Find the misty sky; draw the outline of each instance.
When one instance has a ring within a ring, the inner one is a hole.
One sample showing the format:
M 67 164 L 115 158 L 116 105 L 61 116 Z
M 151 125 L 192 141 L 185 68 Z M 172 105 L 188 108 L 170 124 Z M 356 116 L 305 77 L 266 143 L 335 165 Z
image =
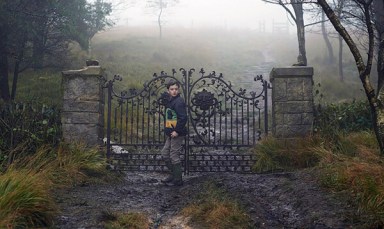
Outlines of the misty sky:
M 265 3 L 260 0 L 181 0 L 178 5 L 165 9 L 163 16 L 165 26 L 180 25 L 187 27 L 211 26 L 225 28 L 245 28 L 258 30 L 260 27 L 260 23 L 265 23 L 266 31 L 271 30 L 273 21 L 280 23 L 288 23 L 288 18 L 284 9 L 280 6 Z M 157 18 L 156 13 L 152 10 L 145 7 L 145 1 L 140 1 L 134 6 L 127 7 L 118 17 L 118 24 L 139 25 L 156 25 Z

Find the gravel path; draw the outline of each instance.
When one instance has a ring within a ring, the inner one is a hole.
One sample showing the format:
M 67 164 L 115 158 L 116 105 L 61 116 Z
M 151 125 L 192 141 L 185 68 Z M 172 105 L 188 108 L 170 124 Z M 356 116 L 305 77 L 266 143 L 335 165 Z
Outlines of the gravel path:
M 303 171 L 292 173 L 256 174 L 216 173 L 191 175 L 184 177 L 184 185 L 180 187 L 165 186 L 159 181 L 166 175 L 161 173 L 151 173 L 127 172 L 123 181 L 117 184 L 89 185 L 80 186 L 65 190 L 59 190 L 56 197 L 62 213 L 56 222 L 56 227 L 65 229 L 84 228 L 103 228 L 102 221 L 103 211 L 135 211 L 144 212 L 149 215 L 153 222 L 152 228 L 171 228 L 175 229 L 182 228 L 192 228 L 187 225 L 187 220 L 177 214 L 201 188 L 201 184 L 212 179 L 242 204 L 251 216 L 255 228 L 363 228 L 362 226 L 352 222 L 354 209 L 345 202 L 339 200 L 318 186 L 310 173 Z

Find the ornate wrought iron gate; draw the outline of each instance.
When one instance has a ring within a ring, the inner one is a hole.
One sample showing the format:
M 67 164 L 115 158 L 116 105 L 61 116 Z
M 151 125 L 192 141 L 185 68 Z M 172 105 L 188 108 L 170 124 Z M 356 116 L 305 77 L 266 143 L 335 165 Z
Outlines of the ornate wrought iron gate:
M 246 88 L 236 88 L 230 81 L 226 81 L 221 73 L 210 72 L 207 76 L 202 68 L 197 78 L 193 77 L 194 69 L 186 70 L 180 68 L 181 76 L 173 69 L 171 76 L 162 71 L 160 75 L 154 74 L 152 79 L 143 85 L 144 88 L 124 90 L 118 93 L 116 82 L 123 79 L 117 75 L 106 84 L 108 89 L 107 116 L 107 156 L 115 169 L 126 170 L 151 170 L 160 171 L 165 169 L 159 153 L 165 141 L 163 128 L 164 118 L 164 108 L 161 97 L 162 93 L 166 93 L 165 82 L 171 78 L 177 80 L 181 86 L 181 93 L 187 104 L 188 121 L 187 126 L 188 131 L 181 156 L 185 173 L 208 171 L 227 171 L 250 172 L 256 158 L 245 150 L 255 145 L 263 136 L 268 134 L 268 89 L 271 85 L 260 76 L 255 76 L 253 88 L 259 90 L 248 92 Z

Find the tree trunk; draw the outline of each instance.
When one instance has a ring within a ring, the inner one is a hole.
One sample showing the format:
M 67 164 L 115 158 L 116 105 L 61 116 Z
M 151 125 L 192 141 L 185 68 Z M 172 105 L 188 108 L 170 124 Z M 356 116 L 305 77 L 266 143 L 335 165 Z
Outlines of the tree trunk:
M 373 9 L 375 17 L 373 19 L 375 23 L 375 27 L 378 35 L 378 49 L 377 62 L 378 82 L 378 86 L 377 86 L 379 106 L 380 108 L 377 112 L 377 124 L 378 128 L 377 132 L 382 136 L 384 135 L 384 104 L 380 101 L 384 101 L 384 0 L 374 0 L 372 9 Z
M 339 79 L 342 83 L 344 81 L 343 64 L 343 39 L 339 34 L 338 38 L 339 42 L 339 48 L 338 63 L 338 67 Z
M 333 48 L 331 43 L 328 37 L 328 34 L 325 27 L 325 15 L 323 11 L 322 13 L 322 19 L 321 26 L 323 38 L 325 42 L 327 48 L 328 54 L 328 55 L 325 62 L 328 64 L 332 64 L 334 63 L 334 59 Z
M 11 100 L 14 100 L 16 95 L 17 84 L 18 80 L 19 72 L 20 61 L 18 60 L 16 60 L 14 68 L 13 78 L 12 87 L 11 96 Z
M 159 38 L 162 39 L 162 26 L 161 19 L 163 8 L 163 4 L 162 0 L 160 0 L 160 11 L 158 17 L 159 34 Z
M 0 34 L 0 95 L 2 99 L 6 102 L 10 100 L 10 95 L 8 81 L 9 77 L 8 74 L 8 61 L 7 50 L 5 46 L 6 44 L 6 35 L 4 34 Z M 0 27 L 0 33 L 3 32 Z
M 33 54 L 32 52 L 33 68 L 35 70 L 42 69 L 44 66 L 45 46 L 46 40 L 46 36 L 45 23 L 43 20 L 39 20 L 39 24 L 37 29 L 38 33 L 35 36 L 33 40 Z
M 343 63 L 343 39 L 339 33 L 338 37 L 339 45 L 339 65 L 338 67 L 339 79 L 342 83 L 344 80 Z M 345 0 L 338 0 L 337 8 L 336 10 L 336 14 L 338 18 L 341 18 L 344 6 Z
M 298 41 L 299 50 L 298 63 L 294 65 L 304 66 L 307 66 L 307 61 L 305 43 L 305 31 L 303 13 L 303 9 L 302 2 L 299 0 L 291 0 L 292 6 L 294 10 L 296 18 L 297 35 Z
M 378 91 L 383 88 L 384 84 L 384 1 L 382 0 L 374 0 L 373 3 L 373 9 L 375 17 L 373 19 L 375 23 L 375 27 L 378 35 L 378 44 L 379 42 L 378 49 L 377 63 L 378 81 Z
M 322 8 L 329 19 L 338 33 L 341 35 L 348 46 L 354 58 L 359 72 L 359 76 L 369 103 L 372 116 L 373 123 L 373 127 L 380 150 L 381 154 L 384 154 L 384 105 L 381 98 L 384 98 L 384 91 L 382 86 L 378 92 L 378 96 L 376 98 L 375 92 L 370 81 L 370 75 L 373 56 L 374 36 L 373 27 L 371 19 L 369 10 L 371 6 L 367 4 L 361 5 L 364 13 L 366 26 L 368 33 L 369 44 L 368 51 L 368 55 L 366 64 L 364 64 L 364 61 L 357 46 L 350 36 L 346 29 L 342 25 L 338 17 L 330 7 L 326 1 L 327 0 L 316 0 Z

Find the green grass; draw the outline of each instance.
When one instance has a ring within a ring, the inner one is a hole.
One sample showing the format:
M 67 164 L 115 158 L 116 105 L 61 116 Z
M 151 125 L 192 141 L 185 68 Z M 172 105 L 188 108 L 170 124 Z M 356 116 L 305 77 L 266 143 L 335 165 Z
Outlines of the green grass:
M 51 105 L 61 105 L 62 103 L 61 77 L 61 72 L 53 70 L 44 70 L 36 71 L 28 70 L 21 73 L 19 77 L 19 81 L 17 87 L 16 97 L 16 101 L 21 101 L 25 102 L 32 101 L 38 101 L 41 103 Z
M 101 66 L 105 69 L 109 78 L 116 74 L 123 76 L 122 88 L 133 87 L 139 87 L 146 81 L 152 78 L 153 73 L 158 73 L 163 70 L 170 74 L 173 67 L 177 70 L 182 67 L 187 69 L 196 68 L 195 77 L 200 68 L 204 68 L 207 73 L 214 71 L 223 73 L 225 78 L 235 84 L 240 81 L 252 82 L 253 75 L 250 79 L 245 77 L 247 70 L 252 70 L 252 75 L 262 74 L 255 67 L 266 61 L 274 61 L 273 67 L 291 66 L 296 60 L 296 39 L 293 35 L 286 37 L 282 37 L 276 34 L 263 34 L 253 31 L 231 31 L 219 29 L 205 29 L 167 28 L 162 40 L 158 40 L 157 27 L 119 27 L 97 34 L 92 41 L 92 58 L 99 60 Z M 307 42 L 309 66 L 313 66 L 315 70 L 314 78 L 315 84 L 322 83 L 321 91 L 326 101 L 349 101 L 353 99 L 364 99 L 364 94 L 361 90 L 361 84 L 353 62 L 347 62 L 345 82 L 339 82 L 336 67 L 322 64 L 320 60 L 323 54 L 322 40 L 319 36 L 308 34 Z M 20 74 L 17 96 L 18 100 L 38 99 L 48 103 L 61 104 L 61 70 L 52 70 L 32 71 L 28 70 Z M 71 69 L 81 69 L 85 64 L 87 57 L 86 52 L 79 49 L 77 45 L 71 43 Z M 345 59 L 351 58 L 346 50 Z M 267 80 L 269 72 L 263 74 Z M 270 46 L 273 40 L 274 45 Z

